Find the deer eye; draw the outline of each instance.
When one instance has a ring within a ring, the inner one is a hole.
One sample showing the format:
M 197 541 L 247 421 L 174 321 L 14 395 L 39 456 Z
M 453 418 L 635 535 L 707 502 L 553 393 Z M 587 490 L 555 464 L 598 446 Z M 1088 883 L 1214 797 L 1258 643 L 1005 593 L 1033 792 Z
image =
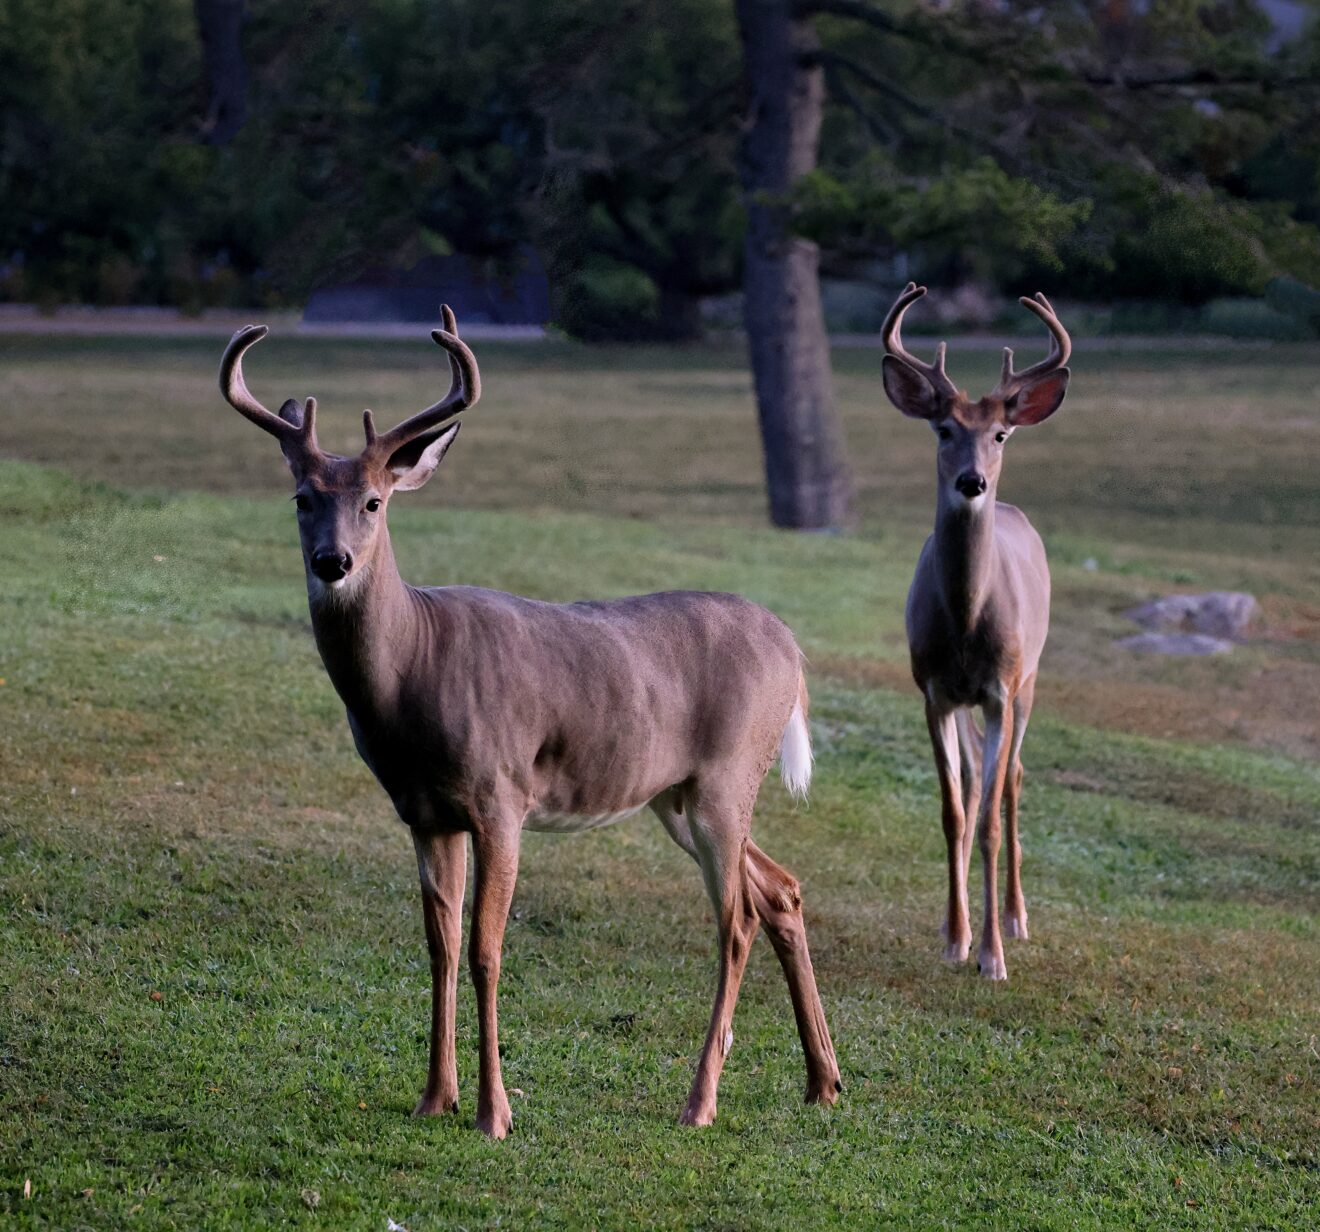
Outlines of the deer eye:
M 379 498 L 369 498 L 365 504 L 365 510 L 370 513 L 378 512 L 381 502 Z
M 937 435 L 940 440 L 949 440 L 952 435 L 952 430 L 949 428 L 944 426 L 940 426 L 936 428 Z
M 1000 431 L 995 434 L 994 439 L 998 443 L 1003 443 L 1007 438 L 1007 433 L 1003 431 Z
M 307 512 L 311 510 L 311 502 L 308 496 L 302 493 L 297 493 L 294 498 L 296 507 L 299 512 Z

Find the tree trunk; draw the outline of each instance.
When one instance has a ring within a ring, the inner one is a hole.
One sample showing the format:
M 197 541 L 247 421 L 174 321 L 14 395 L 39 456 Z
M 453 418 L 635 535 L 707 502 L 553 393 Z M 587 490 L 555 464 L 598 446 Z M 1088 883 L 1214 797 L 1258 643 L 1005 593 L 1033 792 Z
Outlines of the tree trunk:
M 750 110 L 740 163 L 748 216 L 744 279 L 745 319 L 758 406 L 772 521 L 776 526 L 799 529 L 838 529 L 850 523 L 851 488 L 843 456 L 843 438 L 834 407 L 829 351 L 820 299 L 818 247 L 792 233 L 784 206 L 777 202 L 796 180 L 816 167 L 824 98 L 823 69 L 814 61 L 819 45 L 809 17 L 796 15 L 793 0 L 736 0 Z
M 241 32 L 243 21 L 243 0 L 193 0 L 208 81 L 209 99 L 207 112 L 202 128 L 204 140 L 213 145 L 226 145 L 240 130 L 246 118 L 246 68 L 241 49 Z

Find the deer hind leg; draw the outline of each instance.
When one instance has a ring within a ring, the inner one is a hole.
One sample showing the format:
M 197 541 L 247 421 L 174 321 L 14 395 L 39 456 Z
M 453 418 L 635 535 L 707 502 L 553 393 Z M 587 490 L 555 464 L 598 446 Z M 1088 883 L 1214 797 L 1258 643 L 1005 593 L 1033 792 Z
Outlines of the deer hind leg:
M 1019 805 L 1023 776 L 1023 769 L 1020 754 L 1033 704 L 1035 680 L 1034 675 L 1022 687 L 1014 701 L 1011 749 L 1005 783 L 1006 840 L 1008 864 L 1003 926 L 1005 937 L 1028 940 L 1027 912 L 1021 886 L 1021 846 L 1019 834 Z
M 806 1103 L 833 1104 L 842 1088 L 836 1056 L 817 988 L 806 937 L 798 881 L 749 840 L 746 846 L 747 873 L 753 905 L 784 971 L 805 1056 L 807 1071 Z M 677 844 L 700 863 L 692 832 L 675 793 L 671 791 L 653 800 L 651 806 Z
M 941 710 L 928 700 L 926 710 L 929 731 L 941 788 L 942 822 L 946 845 L 948 881 L 948 896 L 941 934 L 945 941 L 944 960 L 956 963 L 966 961 L 970 950 L 971 934 L 967 904 L 966 867 L 962 854 L 966 822 L 959 782 L 960 758 L 954 712 Z
M 425 1116 L 458 1111 L 458 1089 L 455 1052 L 455 1011 L 461 940 L 461 916 L 466 877 L 466 835 L 462 833 L 413 833 L 422 891 L 424 921 L 432 979 L 432 1013 L 428 1070 L 425 1088 L 413 1115 Z
M 478 1007 L 479 1041 L 479 1077 L 476 1127 L 494 1139 L 503 1139 L 511 1128 L 511 1112 L 502 1080 L 498 1038 L 497 993 L 504 934 L 517 875 L 519 830 L 516 823 L 508 830 L 497 823 L 480 827 L 473 833 L 476 868 L 469 961 Z
M 784 972 L 805 1057 L 807 1073 L 806 1103 L 834 1104 L 842 1088 L 839 1069 L 816 983 L 806 936 L 798 881 L 749 840 L 746 847 L 747 867 L 753 904 Z
M 689 817 L 689 835 L 717 918 L 719 947 L 719 977 L 709 1028 L 686 1106 L 680 1118 L 682 1125 L 707 1126 L 716 1118 L 718 1082 L 733 1038 L 732 1019 L 746 962 L 759 923 L 748 871 L 746 848 L 751 809 L 699 798 Z
M 982 856 L 984 891 L 984 921 L 978 960 L 979 971 L 984 978 L 998 980 L 1007 979 L 998 915 L 997 865 L 1001 838 L 1000 811 L 1013 724 L 1013 710 L 1009 699 L 995 699 L 984 706 L 985 720 L 982 795 L 977 837 Z

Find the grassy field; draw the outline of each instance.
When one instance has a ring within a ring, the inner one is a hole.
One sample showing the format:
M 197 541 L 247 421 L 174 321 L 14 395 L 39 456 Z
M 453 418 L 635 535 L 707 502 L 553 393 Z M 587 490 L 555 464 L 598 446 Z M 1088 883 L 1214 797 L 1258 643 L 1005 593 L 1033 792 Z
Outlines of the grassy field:
M 715 966 L 713 926 L 695 867 L 647 819 L 577 838 L 527 837 L 501 984 L 505 1079 L 514 1103 L 514 1136 L 493 1145 L 474 1132 L 475 1018 L 470 987 L 459 985 L 461 1116 L 418 1123 L 408 1116 L 423 1079 L 429 986 L 410 841 L 360 761 L 310 640 L 287 479 L 272 442 L 225 407 L 212 387 L 219 346 L 198 341 L 0 339 L 0 1094 L 0 1226 L 39 1227 L 466 1227 L 1304 1227 L 1320 1200 L 1320 493 L 1320 356 L 1312 349 L 1077 356 L 1071 398 L 1049 425 L 1014 437 L 1002 488 L 1044 531 L 1056 578 L 1053 629 L 1026 758 L 1024 877 L 1034 936 L 1008 949 L 1010 983 L 994 987 L 938 961 L 944 866 L 935 787 L 918 696 L 906 675 L 901 599 L 933 505 L 930 433 L 881 404 L 874 353 L 836 357 L 862 521 L 851 537 L 788 536 L 765 530 L 749 383 L 737 352 L 481 347 L 486 395 L 432 486 L 396 502 L 391 524 L 405 577 L 486 584 L 557 599 L 686 585 L 741 590 L 793 624 L 810 658 L 817 774 L 810 805 L 794 808 L 772 774 L 758 809 L 757 840 L 802 877 L 817 971 L 844 1073 L 844 1100 L 832 1111 L 800 1106 L 801 1056 L 778 966 L 760 942 L 749 965 L 715 1127 L 696 1133 L 675 1125 L 708 1016 Z M 353 446 L 363 404 L 387 420 L 434 398 L 440 356 L 428 345 L 267 341 L 249 357 L 249 382 L 268 401 L 316 393 L 328 446 Z M 1131 603 L 1184 587 L 1251 588 L 1265 603 L 1264 636 L 1215 660 L 1138 660 L 1113 647 Z M 995 358 L 953 352 L 956 378 L 988 384 Z

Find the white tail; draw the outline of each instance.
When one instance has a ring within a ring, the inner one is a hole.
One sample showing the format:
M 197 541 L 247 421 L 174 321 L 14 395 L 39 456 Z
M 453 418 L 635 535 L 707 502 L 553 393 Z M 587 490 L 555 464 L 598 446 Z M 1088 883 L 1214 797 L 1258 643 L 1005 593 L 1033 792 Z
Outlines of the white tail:
M 779 762 L 781 777 L 789 793 L 798 800 L 806 800 L 812 776 L 813 756 L 808 728 L 801 700 L 795 704 L 781 739 Z

